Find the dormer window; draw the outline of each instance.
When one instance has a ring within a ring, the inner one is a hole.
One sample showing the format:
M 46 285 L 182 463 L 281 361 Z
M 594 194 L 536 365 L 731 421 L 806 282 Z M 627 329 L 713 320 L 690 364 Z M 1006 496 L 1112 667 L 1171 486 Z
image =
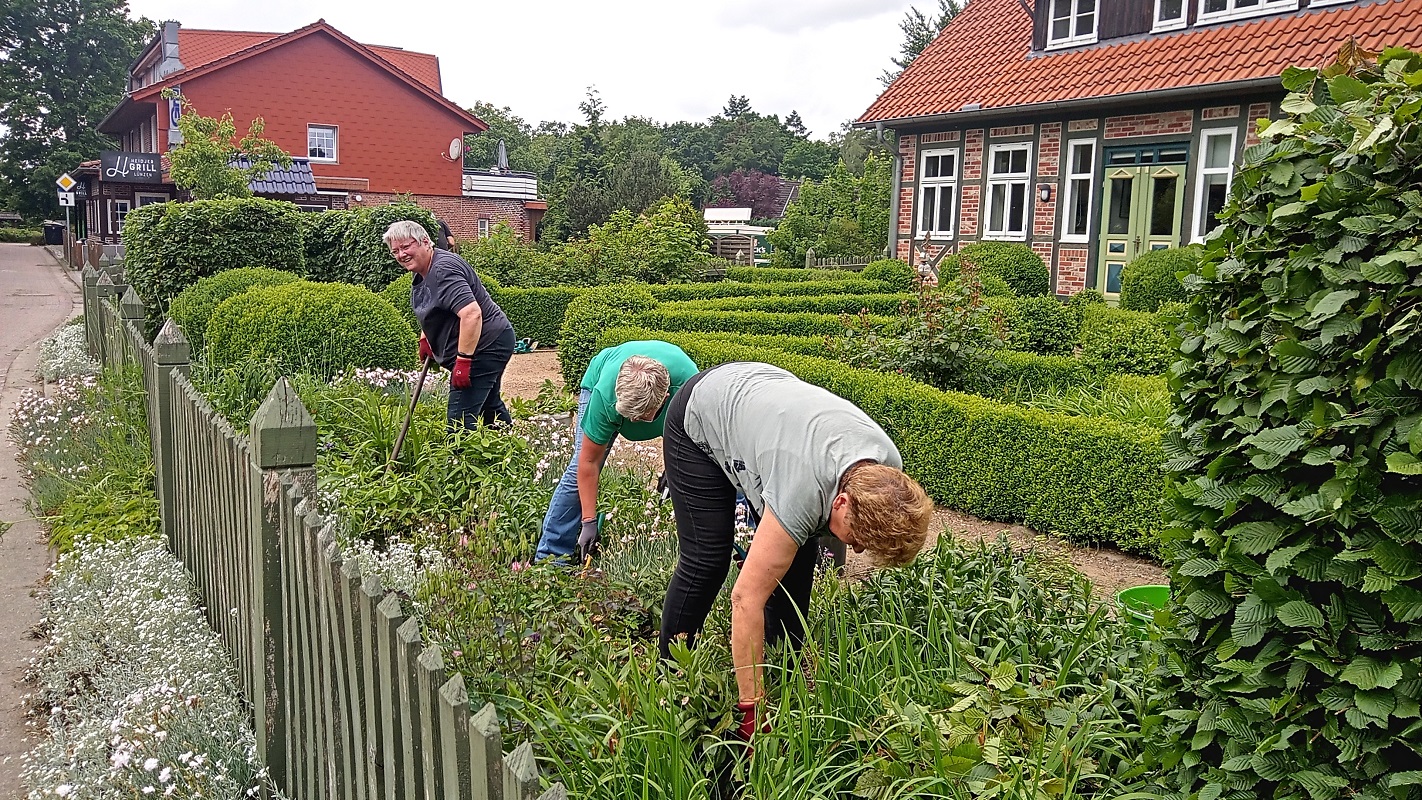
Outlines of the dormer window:
M 1300 6 L 1298 0 L 1201 0 L 1200 12 L 1197 21 L 1203 23 L 1233 20 L 1296 9 Z
M 1155 12 L 1152 32 L 1160 32 L 1179 29 L 1185 27 L 1186 23 L 1185 16 L 1185 0 L 1155 0 Z
M 1096 0 L 1051 0 L 1048 26 L 1047 47 L 1050 49 L 1095 43 L 1097 39 L 1096 18 Z M 1204 0 L 1208 2 L 1219 0 Z

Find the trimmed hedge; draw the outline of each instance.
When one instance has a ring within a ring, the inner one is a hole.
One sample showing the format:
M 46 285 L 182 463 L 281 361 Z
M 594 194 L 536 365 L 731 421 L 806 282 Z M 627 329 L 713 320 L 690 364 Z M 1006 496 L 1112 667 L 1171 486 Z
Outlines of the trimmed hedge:
M 373 291 L 381 291 L 405 271 L 391 255 L 381 236 L 392 222 L 411 219 L 422 225 L 433 239 L 438 235 L 438 227 L 431 212 L 413 203 L 399 202 L 387 205 L 328 211 L 315 214 L 305 214 L 302 221 L 305 234 L 303 246 L 307 267 L 306 276 L 314 280 L 333 281 L 364 285 Z
M 1007 342 L 1008 348 L 1046 355 L 1064 355 L 1072 352 L 1077 341 L 1080 323 L 1077 317 L 1064 305 L 1053 297 L 986 297 L 984 303 L 1001 314 L 1008 331 Z
M 1194 273 L 1199 267 L 1201 250 L 1198 246 L 1189 247 L 1147 251 L 1131 261 L 1123 269 L 1121 276 L 1120 307 L 1129 310 L 1154 312 L 1165 302 L 1184 302 L 1186 297 L 1179 273 Z
M 572 301 L 588 290 L 570 287 L 529 288 L 504 287 L 491 290 L 492 297 L 509 318 L 518 336 L 531 338 L 543 345 L 559 345 L 561 332 L 567 310 Z
M 253 289 L 225 300 L 214 312 L 206 332 L 208 361 L 217 368 L 233 366 L 247 359 L 274 360 L 280 369 L 289 372 L 308 371 L 328 375 L 350 367 L 412 368 L 416 360 L 415 334 L 391 304 L 365 288 L 346 284 L 299 281 L 291 283 Z
M 43 230 L 36 228 L 0 227 L 0 243 L 19 243 L 35 245 L 40 245 L 44 244 Z
M 657 300 L 664 302 L 686 301 L 730 297 L 769 295 L 790 296 L 844 294 L 872 294 L 895 291 L 892 287 L 880 281 L 871 281 L 856 277 L 850 280 L 828 281 L 810 281 L 775 283 L 745 283 L 729 281 L 706 283 L 650 285 L 646 287 Z
M 1105 305 L 1089 305 L 1084 310 L 1080 335 L 1081 359 L 1087 367 L 1101 373 L 1125 373 L 1143 375 L 1159 375 L 1164 373 L 1179 356 L 1178 350 L 1171 342 L 1171 325 L 1156 314 L 1115 308 Z
M 994 356 L 994 362 L 989 380 L 995 388 L 993 394 L 999 396 L 1017 396 L 1023 389 L 1062 391 L 1092 384 L 1098 377 L 1081 360 L 1068 356 L 1046 355 L 1010 350 L 1000 350 Z
M 420 331 L 420 326 L 413 310 L 412 301 L 413 273 L 407 273 L 392 281 L 380 292 L 380 296 L 392 305 L 418 335 Z
M 729 344 L 808 355 L 823 356 L 825 352 L 825 336 L 802 336 L 747 334 L 724 332 L 699 332 L 696 337 L 702 341 Z M 627 337 L 623 341 L 657 340 L 667 336 L 680 336 L 686 332 L 675 332 L 630 325 L 605 330 L 599 338 L 617 338 L 634 331 L 636 336 Z
M 185 289 L 172 301 L 167 315 L 180 327 L 189 342 L 194 353 L 200 353 L 205 343 L 205 333 L 212 314 L 224 300 L 257 287 L 281 285 L 299 280 L 298 276 L 289 272 L 265 268 L 240 268 L 225 271 L 202 279 Z
M 1023 297 L 1044 296 L 1051 294 L 1049 269 L 1041 257 L 1025 244 L 1006 242 L 987 241 L 974 243 L 964 246 L 957 255 L 946 257 L 940 265 L 940 273 L 947 277 L 958 276 L 961 259 L 967 259 L 978 268 L 980 277 L 995 276 L 1004 280 L 1016 295 Z
M 663 306 L 637 315 L 637 324 L 660 330 L 718 332 L 766 335 L 809 336 L 836 336 L 845 330 L 838 314 L 789 313 L 771 313 L 756 311 L 674 310 Z M 871 324 L 890 325 L 894 320 L 881 316 L 870 316 Z
M 656 307 L 657 303 L 645 285 L 627 284 L 614 284 L 588 289 L 568 303 L 558 338 L 559 343 L 558 356 L 565 383 L 570 388 L 578 385 L 592 359 L 601 348 L 597 346 L 597 339 L 604 330 L 628 324 L 638 315 Z
M 855 280 L 860 279 L 860 273 L 845 270 L 810 268 L 731 267 L 726 270 L 726 280 L 733 282 L 762 283 Z
M 173 298 L 200 279 L 235 268 L 265 267 L 304 275 L 302 212 L 293 203 L 255 198 L 150 204 L 133 210 L 126 216 L 123 234 L 126 276 L 148 309 L 161 313 Z
M 856 314 L 865 309 L 874 314 L 887 315 L 899 315 L 904 303 L 913 299 L 913 295 L 899 293 L 893 294 L 729 297 L 695 301 L 687 301 L 663 304 L 661 308 L 667 311 L 697 310 L 758 311 L 778 313 Z
M 872 262 L 865 267 L 861 274 L 864 279 L 881 281 L 893 287 L 895 291 L 904 292 L 911 291 L 919 281 L 919 277 L 916 271 L 904 262 L 896 259 L 885 259 Z
M 780 366 L 855 403 L 882 425 L 899 447 L 908 470 L 938 503 L 989 519 L 1022 521 L 1036 529 L 1085 543 L 1112 543 L 1131 552 L 1156 554 L 1159 541 L 1164 491 L 1162 437 L 1158 431 L 1113 420 L 1055 414 L 958 393 L 940 391 L 898 375 L 855 369 L 832 360 L 708 339 L 702 335 L 621 328 L 608 331 L 595 345 L 603 348 L 650 335 L 678 345 L 703 369 L 731 361 L 762 361 Z

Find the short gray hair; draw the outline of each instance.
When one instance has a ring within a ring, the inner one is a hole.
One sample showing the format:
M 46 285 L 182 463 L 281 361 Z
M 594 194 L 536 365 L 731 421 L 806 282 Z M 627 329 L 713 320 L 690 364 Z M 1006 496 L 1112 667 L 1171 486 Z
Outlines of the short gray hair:
M 426 244 L 432 243 L 428 232 L 423 226 L 416 222 L 408 220 L 400 220 L 389 225 L 382 238 L 384 243 L 389 246 L 392 241 L 403 241 L 414 240 Z
M 619 415 L 629 420 L 642 419 L 657 411 L 666 398 L 670 385 L 669 372 L 663 364 L 650 357 L 635 355 L 625 361 L 619 371 L 615 384 L 616 410 Z

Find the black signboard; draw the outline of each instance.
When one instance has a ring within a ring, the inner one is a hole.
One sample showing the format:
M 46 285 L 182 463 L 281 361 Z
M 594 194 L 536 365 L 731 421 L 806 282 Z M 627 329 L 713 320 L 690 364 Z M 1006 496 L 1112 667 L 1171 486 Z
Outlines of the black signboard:
M 162 182 L 160 154 L 113 151 L 101 151 L 101 162 L 100 180 L 106 182 L 118 182 L 156 184 Z

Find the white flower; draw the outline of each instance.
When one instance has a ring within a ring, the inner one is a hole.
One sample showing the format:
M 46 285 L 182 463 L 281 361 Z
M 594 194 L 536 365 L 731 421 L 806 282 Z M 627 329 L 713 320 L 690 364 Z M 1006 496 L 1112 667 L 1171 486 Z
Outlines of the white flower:
M 67 797 L 72 794 L 74 787 L 70 784 L 65 783 L 58 786 L 55 790 L 55 794 L 60 797 Z
M 151 771 L 157 768 L 159 763 L 157 758 L 149 757 L 151 758 L 146 759 L 143 765 L 143 769 L 146 771 Z

